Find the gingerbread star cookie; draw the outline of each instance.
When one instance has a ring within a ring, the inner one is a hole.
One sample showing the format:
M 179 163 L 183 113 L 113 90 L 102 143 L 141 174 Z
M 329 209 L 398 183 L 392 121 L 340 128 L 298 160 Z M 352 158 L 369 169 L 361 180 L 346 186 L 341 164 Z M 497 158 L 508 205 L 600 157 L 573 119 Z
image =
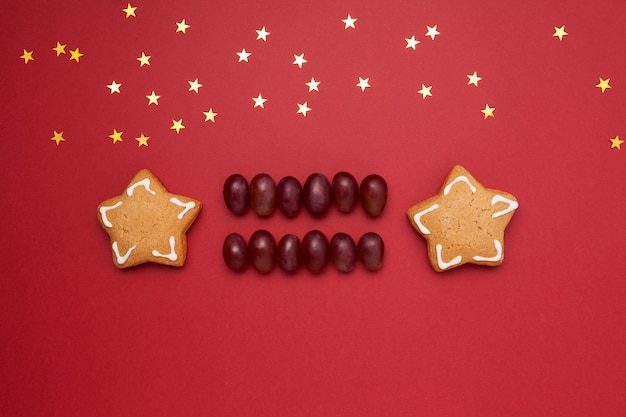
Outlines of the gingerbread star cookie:
M 411 207 L 406 214 L 414 228 L 426 239 L 429 259 L 432 266 L 438 272 L 449 270 L 467 263 L 492 266 L 502 264 L 504 257 L 504 231 L 518 206 L 518 202 L 515 197 L 506 192 L 485 188 L 462 166 L 457 165 L 449 173 L 440 192 L 436 195 Z
M 154 175 L 145 169 L 138 172 L 122 194 L 102 202 L 98 207 L 97 213 L 100 224 L 110 237 L 113 262 L 119 268 L 127 268 L 148 262 L 181 267 L 185 263 L 187 248 L 186 233 L 200 212 L 201 205 L 199 201 L 179 195 L 169 193 Z

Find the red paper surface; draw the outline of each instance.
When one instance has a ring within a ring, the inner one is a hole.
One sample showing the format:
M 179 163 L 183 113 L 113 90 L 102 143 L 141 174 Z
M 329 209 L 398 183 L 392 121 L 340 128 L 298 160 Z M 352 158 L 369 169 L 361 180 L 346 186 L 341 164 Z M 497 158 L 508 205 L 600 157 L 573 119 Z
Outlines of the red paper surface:
M 624 211 L 625 150 L 612 147 L 610 139 L 625 138 L 626 85 L 623 22 L 626 5 L 620 1 L 470 1 L 250 2 L 137 1 L 135 15 L 126 17 L 124 2 L 70 2 L 23 1 L 6 5 L 2 18 L 2 138 L 0 148 L 3 271 L 0 283 L 0 411 L 11 416 L 538 416 L 623 416 L 626 409 Z M 469 265 L 438 275 L 428 264 L 425 242 L 405 218 L 408 207 L 437 193 L 453 165 L 462 164 L 485 186 L 515 194 L 521 205 L 505 232 L 505 263 L 496 269 Z M 141 168 L 149 168 L 171 192 L 202 200 L 203 211 L 188 233 L 189 255 L 183 269 L 148 265 L 121 271 L 112 264 L 108 238 L 95 217 L 97 204 L 120 193 Z M 359 181 L 371 172 L 381 174 L 389 184 L 389 201 L 381 218 L 369 219 L 360 208 L 346 216 L 334 210 L 317 220 L 304 211 L 294 219 L 230 215 L 222 199 L 223 181 L 231 174 L 305 177 L 316 171 L 331 177 L 340 170 L 352 173 Z M 290 278 L 277 269 L 268 275 L 231 273 L 222 261 L 221 246 L 226 234 L 237 231 L 246 237 L 262 227 L 277 236 L 319 229 L 329 236 L 342 230 L 356 238 L 369 230 L 381 234 L 386 246 L 383 270 L 369 274 L 360 266 L 346 276 L 329 267 L 317 277 L 304 270 Z M 476 71 L 482 79 L 475 87 L 467 77 Z M 311 77 L 320 82 L 319 91 L 308 91 Z M 424 34 L 435 25 L 440 33 L 434 40 Z M 142 134 L 150 138 L 146 148 L 134 140 Z M 65 54 L 56 55 L 55 43 L 67 44 Z M 266 42 L 256 37 L 262 26 L 269 32 Z M 370 88 L 357 88 L 358 78 L 369 79 Z M 262 108 L 253 105 L 259 93 L 267 100 Z M 149 65 L 139 66 L 141 53 L 151 56 Z M 305 101 L 311 110 L 304 116 L 296 111 Z M 307 61 L 300 68 L 292 62 L 302 53 Z M 197 93 L 188 89 L 194 79 L 203 85 Z M 481 114 L 486 105 L 495 108 L 492 118 Z M 175 31 L 183 18 L 189 27 L 184 33 Z M 246 63 L 236 55 L 244 49 L 251 53 Z M 184 128 L 178 133 L 170 127 L 181 118 Z M 353 28 L 343 24 L 349 13 L 356 20 Z M 112 143 L 113 131 L 122 132 L 122 142 Z M 411 36 L 420 41 L 414 50 L 406 45 Z M 216 113 L 215 122 L 204 120 L 210 108 Z M 69 57 L 77 47 L 82 55 L 77 62 Z M 162 98 L 148 106 L 152 90 Z M 121 82 L 119 94 L 106 87 Z M 610 79 L 604 93 L 596 84 Z M 433 94 L 421 98 L 422 84 Z M 562 25 L 568 35 L 553 36 Z M 62 131 L 64 142 L 50 140 Z M 32 51 L 32 61 L 19 56 Z

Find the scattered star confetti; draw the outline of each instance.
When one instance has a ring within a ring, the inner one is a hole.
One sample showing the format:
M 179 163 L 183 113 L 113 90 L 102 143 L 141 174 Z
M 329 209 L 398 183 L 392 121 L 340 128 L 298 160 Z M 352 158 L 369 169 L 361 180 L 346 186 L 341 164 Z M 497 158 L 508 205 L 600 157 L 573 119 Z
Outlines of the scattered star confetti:
M 132 17 L 130 16 L 136 17 L 136 16 L 135 12 L 137 8 L 136 6 L 134 7 L 129 3 L 128 2 L 127 7 L 122 11 L 126 14 L 126 18 Z
M 359 81 L 357 84 L 358 87 L 361 88 L 362 91 L 365 91 L 366 88 L 370 88 L 371 87 L 369 83 L 369 78 L 362 79 L 364 78 L 359 77 Z
M 596 87 L 600 88 L 602 92 L 603 93 L 604 93 L 606 89 L 610 89 L 611 87 L 609 84 L 610 78 L 605 79 L 599 78 L 599 84 L 596 85 Z
M 70 60 L 74 60 L 77 62 L 79 62 L 80 58 L 85 54 L 82 54 L 79 50 L 79 48 L 74 49 L 76 50 L 70 50 L 70 55 L 71 53 Z
M 318 87 L 321 82 L 319 81 L 317 81 L 312 77 L 310 82 L 305 83 L 309 88 L 309 92 L 316 91 L 320 92 L 319 91 Z
M 241 61 L 249 62 L 248 59 L 248 57 L 252 54 L 248 52 L 244 49 L 240 52 L 235 53 L 239 56 L 239 58 L 238 62 L 243 62 Z
M 491 117 L 493 118 L 495 117 L 494 114 L 495 108 L 489 107 L 488 103 L 487 105 L 486 103 L 485 107 L 486 108 L 480 111 L 484 114 L 484 119 L 488 119 L 486 118 Z
M 482 78 L 478 76 L 476 71 L 472 74 L 468 74 L 467 77 L 469 78 L 468 85 L 472 85 L 472 84 L 478 87 L 478 82 L 483 79 Z
M 177 134 L 180 133 L 180 130 L 185 128 L 185 127 L 182 123 L 182 119 L 180 119 L 177 121 L 173 119 L 172 118 L 172 122 L 173 124 L 170 129 L 175 130 Z
M 308 106 L 308 102 L 304 102 L 303 104 L 297 104 L 298 108 L 297 114 L 302 114 L 306 118 L 307 112 L 311 110 Z
M 562 41 L 564 36 L 568 35 L 569 34 L 565 31 L 565 27 L 564 25 L 560 27 L 554 27 L 555 31 L 553 35 L 553 37 L 558 37 L 560 41 Z
M 357 20 L 356 18 L 352 18 L 350 14 L 348 14 L 346 18 L 347 19 L 342 19 L 342 21 L 345 25 L 344 29 L 353 28 L 355 28 L 355 23 Z
M 118 142 L 123 142 L 122 137 L 123 132 L 118 132 L 115 128 L 114 131 L 109 137 L 110 138 L 113 140 L 113 144 L 117 143 Z
M 424 99 L 428 96 L 432 96 L 431 90 L 432 88 L 432 86 L 430 86 L 426 87 L 423 83 L 422 86 L 421 90 L 418 91 L 419 94 L 421 94 L 423 99 Z
M 159 100 L 161 96 L 160 95 L 156 95 L 154 89 L 151 94 L 146 96 L 147 99 L 148 97 L 148 105 L 153 104 L 158 105 L 158 100 Z
M 203 112 L 203 113 L 205 116 L 205 122 L 208 121 L 215 123 L 215 118 L 218 114 L 219 113 L 215 113 L 211 107 L 208 112 Z
M 141 136 L 134 139 L 138 141 L 138 147 L 145 146 L 147 147 L 148 145 L 148 141 L 150 138 L 149 136 L 145 136 L 142 131 Z
M 151 56 L 149 55 L 147 55 L 143 52 L 142 52 L 140 57 L 137 58 L 137 59 L 140 63 L 140 67 L 142 67 L 145 65 L 150 65 L 150 60 Z
M 263 26 L 262 29 L 258 30 L 256 30 L 257 34 L 257 36 L 256 40 L 260 40 L 267 41 L 267 36 L 270 35 L 270 32 L 267 32 L 265 26 Z
M 121 93 L 119 88 L 123 84 L 119 83 L 116 83 L 116 81 L 114 79 L 111 84 L 107 85 L 107 86 L 110 90 L 110 92 L 111 94 L 116 93 Z
M 299 55 L 295 55 L 294 53 L 294 59 L 295 59 L 293 63 L 294 65 L 298 65 L 299 68 L 302 68 L 302 65 L 307 62 L 309 62 L 305 59 L 304 58 L 304 53 L 303 53 Z
M 624 141 L 619 139 L 619 136 L 614 137 L 616 138 L 609 139 L 611 142 L 611 149 L 614 148 L 618 148 L 616 149 L 621 150 L 621 145 Z
M 254 97 L 251 99 L 255 102 L 254 106 L 255 108 L 258 107 L 264 108 L 264 103 L 268 100 L 264 98 L 263 98 L 261 94 L 261 93 L 257 96 L 259 97 Z
M 56 55 L 57 57 L 61 55 L 62 54 L 66 54 L 66 53 L 65 49 L 67 45 L 65 44 L 61 44 L 61 43 L 57 41 L 56 44 L 57 45 L 53 48 L 52 48 L 56 53 Z
M 427 34 L 426 32 L 425 36 L 430 36 L 433 41 L 437 35 L 441 34 L 437 30 L 437 25 L 432 26 L 434 27 L 427 26 Z
M 411 48 L 415 51 L 416 47 L 420 42 L 421 41 L 416 40 L 414 35 L 410 38 L 405 38 L 406 44 L 407 42 L 406 49 Z
M 54 131 L 54 135 L 51 139 L 51 140 L 56 142 L 57 145 L 61 144 L 59 143 L 66 140 L 65 139 L 63 136 L 64 132 L 62 131 L 60 132 Z
M 19 56 L 24 60 L 24 62 L 26 65 L 29 61 L 34 60 L 33 56 L 33 52 L 35 51 L 27 51 L 25 48 L 23 51 L 23 55 Z
M 203 85 L 199 83 L 197 78 L 193 81 L 188 81 L 190 87 L 188 91 L 194 91 L 197 93 L 199 92 L 199 88 Z
M 186 34 L 186 30 L 191 27 L 189 26 L 191 25 L 186 24 L 185 18 L 184 20 L 183 18 L 181 22 L 176 22 L 177 27 L 176 32 L 176 33 L 180 32 L 184 34 Z

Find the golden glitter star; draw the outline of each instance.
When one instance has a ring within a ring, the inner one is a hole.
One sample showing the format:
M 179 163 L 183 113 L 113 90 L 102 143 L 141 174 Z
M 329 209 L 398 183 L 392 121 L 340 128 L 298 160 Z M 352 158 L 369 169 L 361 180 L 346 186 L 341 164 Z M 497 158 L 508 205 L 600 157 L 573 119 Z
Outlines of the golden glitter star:
M 126 18 L 132 17 L 130 16 L 136 17 L 136 16 L 135 12 L 137 8 L 136 6 L 134 7 L 129 3 L 128 2 L 127 7 L 122 11 L 126 14 Z
M 316 91 L 320 92 L 319 91 L 318 87 L 321 82 L 319 81 L 317 81 L 312 77 L 310 82 L 305 83 L 309 88 L 309 92 Z
M 609 86 L 610 78 L 605 79 L 599 78 L 599 84 L 596 85 L 596 87 L 600 88 L 602 92 L 603 93 L 604 93 L 606 89 L 610 89 L 611 88 L 610 84 Z
M 199 83 L 197 78 L 193 81 L 188 81 L 190 87 L 188 91 L 194 91 L 197 93 L 199 92 L 199 88 L 203 85 Z
M 56 44 L 57 45 L 53 48 L 52 48 L 56 53 L 57 58 L 60 54 L 66 54 L 66 53 L 65 49 L 67 45 L 65 44 L 61 44 L 61 43 L 57 41 Z
M 185 19 L 184 19 L 180 22 L 176 22 L 177 27 L 176 32 L 181 32 L 184 34 L 185 34 L 187 29 L 191 27 L 190 26 L 186 24 Z
M 205 121 L 210 121 L 214 123 L 215 123 L 215 118 L 218 114 L 219 113 L 215 113 L 211 107 L 208 112 L 203 112 L 203 113 L 205 116 Z
M 148 105 L 153 104 L 158 105 L 158 101 L 161 96 L 155 94 L 154 89 L 151 94 L 146 96 L 147 99 L 148 97 Z
M 616 138 L 609 139 L 611 142 L 611 149 L 614 148 L 618 148 L 616 149 L 621 150 L 621 145 L 624 141 L 619 139 L 619 136 L 614 137 Z
M 308 106 L 308 102 L 304 102 L 303 104 L 296 104 L 298 105 L 298 109 L 297 114 L 302 114 L 305 118 L 307 114 L 307 112 L 311 110 Z
M 77 62 L 79 62 L 80 58 L 85 54 L 82 54 L 79 50 L 79 48 L 74 49 L 76 50 L 70 50 L 70 55 L 71 53 L 70 60 L 74 60 Z
M 29 61 L 34 60 L 33 56 L 33 52 L 35 51 L 27 51 L 25 48 L 23 51 L 23 55 L 19 56 L 24 60 L 24 62 L 26 65 Z
M 356 18 L 352 18 L 350 14 L 348 14 L 346 18 L 347 19 L 342 19 L 342 21 L 345 25 L 344 29 L 353 28 L 355 28 L 355 23 L 357 20 Z
M 58 146 L 60 142 L 65 141 L 64 137 L 63 136 L 64 132 L 62 131 L 60 132 L 54 131 L 54 135 L 51 139 L 51 140 L 56 142 L 56 143 Z
M 421 90 L 418 91 L 419 94 L 421 94 L 423 99 L 424 99 L 428 96 L 432 96 L 431 90 L 432 88 L 432 86 L 426 87 L 423 83 L 422 86 Z
M 467 77 L 469 78 L 468 85 L 472 85 L 472 84 L 478 87 L 478 82 L 483 79 L 482 78 L 478 76 L 476 70 L 472 75 L 468 74 Z
M 264 108 L 264 104 L 267 100 L 267 99 L 262 97 L 261 93 L 257 96 L 259 97 L 254 97 L 251 99 L 255 102 L 254 106 L 255 108 L 258 107 Z
M 558 37 L 561 42 L 563 38 L 563 37 L 569 34 L 565 31 L 565 27 L 564 25 L 560 27 L 554 27 L 555 33 L 554 31 L 553 37 Z
M 150 55 L 146 55 L 144 54 L 146 53 L 142 52 L 140 57 L 137 58 L 137 59 L 140 63 L 140 67 L 142 67 L 145 65 L 150 65 L 150 63 L 149 61 L 151 57 Z
M 123 132 L 118 132 L 115 128 L 114 131 L 109 137 L 110 138 L 113 140 L 113 144 L 117 143 L 118 142 L 123 142 L 122 137 Z
M 182 123 L 182 119 L 177 120 L 172 119 L 172 122 L 173 124 L 170 129 L 175 130 L 177 134 L 180 133 L 180 130 L 185 128 L 185 127 Z
M 357 84 L 358 87 L 364 92 L 366 88 L 370 88 L 371 87 L 369 83 L 369 78 L 363 78 L 359 77 L 359 81 Z
M 437 31 L 437 25 L 432 26 L 434 27 L 427 26 L 427 34 L 426 32 L 425 36 L 430 36 L 432 40 L 434 40 L 436 36 L 440 34 L 441 33 Z
M 267 32 L 265 26 L 263 26 L 262 29 L 258 30 L 256 30 L 257 34 L 257 36 L 256 40 L 262 40 L 266 42 L 267 40 L 267 36 L 270 35 L 270 32 Z
M 489 107 L 489 105 L 487 103 L 484 109 L 480 111 L 484 114 L 484 119 L 486 119 L 489 117 L 495 118 L 494 114 L 495 108 Z
M 113 79 L 112 84 L 106 86 L 110 89 L 110 92 L 111 94 L 116 93 L 121 93 L 119 87 L 120 89 L 121 83 L 116 83 Z
M 147 147 L 148 145 L 148 140 L 151 138 L 147 136 L 144 136 L 143 131 L 140 136 L 134 139 L 138 141 L 138 147 L 141 147 L 142 145 Z

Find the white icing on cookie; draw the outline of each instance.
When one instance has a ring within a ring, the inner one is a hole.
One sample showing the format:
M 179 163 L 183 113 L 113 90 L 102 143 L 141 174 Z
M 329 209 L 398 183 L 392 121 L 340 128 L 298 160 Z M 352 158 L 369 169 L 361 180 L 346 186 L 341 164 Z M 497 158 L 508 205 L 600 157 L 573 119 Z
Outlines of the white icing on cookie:
M 442 245 L 437 243 L 436 247 L 437 263 L 440 269 L 444 270 L 450 267 L 458 264 L 462 261 L 462 257 L 461 256 L 457 256 L 453 258 L 448 262 L 444 262 L 442 259 L 441 255 L 442 251 Z
M 155 257 L 163 257 L 168 259 L 173 262 L 177 260 L 178 258 L 175 252 L 175 240 L 174 236 L 170 236 L 169 241 L 170 249 L 170 253 L 168 254 L 163 254 L 154 249 L 151 254 Z
M 444 188 L 444 193 L 443 191 L 444 196 L 448 195 L 449 192 L 453 185 L 458 182 L 465 182 L 470 188 L 472 192 L 472 193 L 476 193 L 477 190 L 475 186 L 471 184 L 467 176 L 463 175 L 457 177 Z
M 503 256 L 502 244 L 497 240 L 494 239 L 494 246 L 496 250 L 496 255 L 492 257 L 473 256 L 475 257 L 471 258 L 476 261 L 481 261 L 496 262 L 502 260 Z
M 171 197 L 169 201 L 176 205 L 184 208 L 183 211 L 178 214 L 177 219 L 181 220 L 188 211 L 192 209 L 196 206 L 196 203 L 192 201 L 185 203 L 175 197 Z
M 509 199 L 500 195 L 496 195 L 492 197 L 491 206 L 501 202 L 510 205 L 505 209 L 492 214 L 492 218 L 496 218 L 500 216 L 504 215 L 517 209 L 519 205 L 517 201 Z
M 127 194 L 129 197 L 133 195 L 135 188 L 142 186 L 149 192 L 153 195 L 156 195 L 156 192 L 150 189 L 150 178 L 146 178 L 128 187 L 127 192 Z
M 101 206 L 100 209 L 99 209 L 103 224 L 107 227 L 109 228 L 113 227 L 112 223 L 108 220 L 106 213 L 110 210 L 114 209 L 118 207 L 122 204 L 122 201 L 120 201 L 115 204 L 111 206 Z
M 125 255 L 120 255 L 118 247 L 116 240 L 112 245 L 112 248 L 116 256 L 116 260 L 119 265 L 123 265 L 128 259 L 131 253 L 136 247 L 136 245 L 134 245 L 130 248 L 128 250 Z
M 439 204 L 434 204 L 428 208 L 421 211 L 415 214 L 413 218 L 421 233 L 427 235 L 431 233 L 429 229 L 424 226 L 421 222 L 421 217 L 428 213 L 433 211 L 439 208 Z

